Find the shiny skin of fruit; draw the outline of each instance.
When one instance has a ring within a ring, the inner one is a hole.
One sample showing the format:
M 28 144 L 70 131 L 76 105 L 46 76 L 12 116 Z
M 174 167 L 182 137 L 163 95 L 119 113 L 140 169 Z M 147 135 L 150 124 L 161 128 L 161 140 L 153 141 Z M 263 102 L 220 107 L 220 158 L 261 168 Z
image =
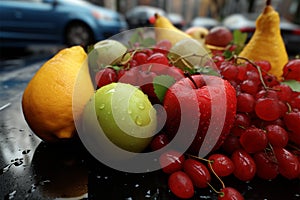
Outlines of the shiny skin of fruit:
M 182 169 L 184 161 L 185 160 L 184 155 L 179 152 L 172 150 L 165 152 L 159 157 L 159 161 L 163 172 L 169 174 L 173 173 Z
M 46 62 L 40 68 L 29 82 L 24 91 L 22 98 L 22 108 L 25 119 L 32 131 L 43 140 L 47 142 L 57 142 L 73 138 L 76 134 L 76 131 L 74 121 L 74 116 L 77 117 L 81 114 L 85 104 L 93 93 L 94 89 L 93 85 L 90 79 L 88 66 L 83 64 L 87 57 L 87 55 L 82 47 L 78 46 L 74 46 L 72 47 L 63 49 Z M 74 89 L 79 90 L 83 89 L 82 95 L 80 99 L 73 99 L 76 103 L 76 110 L 73 110 L 72 105 Z M 76 82 L 80 73 L 82 81 L 80 87 L 76 87 Z
M 219 148 L 229 133 L 234 121 L 236 112 L 236 93 L 234 88 L 230 84 L 230 83 L 216 76 L 200 75 L 194 75 L 191 77 L 196 84 L 196 87 L 189 78 L 184 78 L 178 81 L 169 88 L 165 95 L 163 104 L 167 114 L 166 127 L 166 132 L 171 138 L 175 136 L 180 125 L 181 116 L 183 111 L 190 112 L 186 119 L 187 123 L 182 125 L 188 129 L 195 126 L 199 128 L 196 130 L 191 130 L 191 132 L 196 132 L 196 136 L 192 144 L 189 149 L 191 153 L 198 153 L 206 134 L 211 121 L 212 113 L 211 109 L 213 104 L 218 107 L 224 105 L 218 105 L 219 99 L 223 99 L 226 100 L 226 110 L 224 111 L 223 107 L 219 109 L 215 109 L 215 113 L 213 113 L 216 118 L 220 117 L 224 117 L 224 113 L 226 114 L 223 129 L 219 130 L 212 130 L 213 132 L 210 136 L 215 143 L 213 144 L 215 149 Z M 197 116 L 192 116 L 191 112 L 195 110 L 194 106 L 199 109 L 199 113 L 193 113 Z M 200 116 L 199 124 L 196 125 L 195 118 Z M 191 137 L 188 130 L 186 132 L 186 137 Z M 196 97 L 194 99 L 190 96 Z
M 265 127 L 266 131 L 266 135 L 270 144 L 273 146 L 271 147 L 285 147 L 288 143 L 289 137 L 288 139 L 288 134 L 285 129 L 278 125 L 269 125 Z
M 283 76 L 285 80 L 295 80 L 300 81 L 300 59 L 292 59 L 294 60 L 289 60 L 287 64 L 286 63 L 283 69 Z
M 240 143 L 245 150 L 245 151 L 249 153 L 253 153 L 264 150 L 267 147 L 268 141 L 267 137 L 264 131 L 264 130 L 254 127 L 249 127 L 244 131 L 240 137 Z
M 99 125 L 104 132 L 98 134 L 104 134 L 109 138 L 112 143 L 125 150 L 133 152 L 141 152 L 149 145 L 156 130 L 157 123 L 156 112 L 146 95 L 140 90 L 130 84 L 118 83 L 112 83 L 98 89 L 91 98 L 86 107 L 84 112 L 83 119 L 88 124 L 91 116 L 92 115 L 96 115 L 99 124 L 90 124 L 88 126 L 94 126 L 96 131 Z
M 291 132 L 299 133 L 300 127 L 300 111 L 291 111 L 293 112 L 289 112 L 284 115 L 284 121 L 286 125 L 288 130 L 293 131 Z
M 234 151 L 231 156 L 231 160 L 233 161 L 235 168 L 234 172 L 233 173 L 236 178 L 242 181 L 249 181 L 253 179 L 256 173 L 256 165 L 253 159 L 250 154 L 248 154 L 245 150 L 239 149 L 235 151 Z
M 190 159 L 185 160 L 183 164 L 183 168 L 184 172 L 188 174 L 188 175 L 191 179 L 195 187 L 200 188 L 205 188 L 209 185 L 207 184 L 210 183 L 211 179 L 210 173 L 206 166 L 202 163 L 194 159 L 188 158 Z
M 192 181 L 188 175 L 184 172 L 180 171 L 178 171 L 171 174 L 168 180 L 168 185 L 172 193 L 176 196 L 183 199 L 188 199 L 194 196 L 194 187 Z
M 170 142 L 168 136 L 164 133 L 160 133 L 159 135 L 155 135 L 152 141 L 151 142 L 150 147 L 152 151 L 154 151 L 162 148 L 168 144 Z
M 292 154 L 291 152 L 284 148 L 273 148 L 273 151 L 278 163 L 278 165 L 279 173 L 284 177 L 288 179 L 293 179 L 298 177 L 300 173 L 300 164 L 298 159 L 296 155 Z
M 102 69 L 96 73 L 95 79 L 96 85 L 97 83 L 97 88 L 99 88 L 105 85 L 107 85 L 113 82 L 116 82 L 117 80 L 117 75 L 115 70 L 111 68 L 106 68 Z
M 268 153 L 263 151 L 262 151 L 255 153 L 253 156 L 253 158 L 256 164 L 256 175 L 261 178 L 265 180 L 272 180 L 276 178 L 279 173 L 278 170 L 278 165 L 276 159 L 273 154 Z
M 223 177 L 228 176 L 233 173 L 235 167 L 233 163 L 230 158 L 225 155 L 216 153 L 218 154 L 213 154 L 209 156 L 208 160 L 211 161 L 211 167 L 214 172 L 220 177 Z
M 225 47 L 232 41 L 233 37 L 232 33 L 231 32 L 228 28 L 221 26 L 217 26 L 211 29 L 210 30 L 205 39 L 205 44 L 222 47 Z
M 221 193 L 218 196 L 218 200 L 244 200 L 244 198 L 241 193 L 237 191 L 237 190 L 231 187 L 226 187 L 220 190 Z

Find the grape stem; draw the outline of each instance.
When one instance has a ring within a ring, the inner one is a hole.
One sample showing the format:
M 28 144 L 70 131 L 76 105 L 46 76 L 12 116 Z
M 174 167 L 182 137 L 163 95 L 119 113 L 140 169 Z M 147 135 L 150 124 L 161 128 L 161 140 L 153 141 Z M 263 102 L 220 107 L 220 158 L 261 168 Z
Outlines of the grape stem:
M 213 169 L 212 166 L 213 161 L 208 159 L 203 158 L 196 156 L 188 154 L 187 154 L 188 156 L 196 159 L 206 161 L 208 164 L 210 169 L 215 176 L 219 181 L 221 184 L 223 189 L 225 188 L 225 184 L 224 183 L 221 179 L 216 173 Z M 218 192 L 207 182 L 207 183 L 216 193 L 220 193 L 222 192 Z
M 234 59 L 236 60 L 239 59 L 244 60 L 248 62 L 257 68 L 259 75 L 260 80 L 265 90 L 271 89 L 265 84 L 265 83 L 263 79 L 262 71 L 261 70 L 260 66 L 255 63 L 249 59 L 247 58 L 234 55 Z
M 174 60 L 170 60 L 172 61 L 172 64 L 179 62 L 177 61 L 182 61 L 188 68 L 193 69 L 193 65 L 192 67 L 188 62 L 185 62 L 187 61 L 183 59 L 187 58 L 192 57 L 199 57 L 201 58 L 199 63 L 201 63 L 201 62 L 205 55 L 201 55 L 193 53 L 185 55 L 179 57 L 173 61 Z

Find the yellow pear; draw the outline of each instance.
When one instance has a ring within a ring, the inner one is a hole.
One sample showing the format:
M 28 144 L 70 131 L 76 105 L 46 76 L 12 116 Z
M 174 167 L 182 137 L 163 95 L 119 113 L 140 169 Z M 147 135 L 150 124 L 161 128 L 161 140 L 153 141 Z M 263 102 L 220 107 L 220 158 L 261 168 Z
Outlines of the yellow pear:
M 165 40 L 169 40 L 172 44 L 173 45 L 182 39 L 191 38 L 191 36 L 177 28 L 171 23 L 169 19 L 156 13 L 154 16 L 155 18 L 154 23 L 156 38 L 157 41 Z
M 283 72 L 282 70 L 284 66 L 288 61 L 288 55 L 286 51 L 285 45 L 281 35 L 280 26 L 280 18 L 278 12 L 275 11 L 271 5 L 271 1 L 268 0 L 265 7 L 263 11 L 259 16 L 256 21 L 256 29 L 252 37 L 249 42 L 242 51 L 239 56 L 247 58 L 253 61 L 264 60 L 269 61 L 272 67 L 270 73 L 274 75 L 280 80 Z

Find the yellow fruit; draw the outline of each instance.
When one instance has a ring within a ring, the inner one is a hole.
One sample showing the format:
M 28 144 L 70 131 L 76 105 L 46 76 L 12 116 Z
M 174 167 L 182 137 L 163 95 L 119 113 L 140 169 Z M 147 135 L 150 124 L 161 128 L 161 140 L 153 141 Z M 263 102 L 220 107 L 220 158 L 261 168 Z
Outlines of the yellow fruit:
M 197 40 L 198 41 L 202 44 L 206 43 L 205 42 L 205 37 L 208 35 L 209 31 L 207 28 L 203 27 L 197 27 L 196 26 L 188 28 L 185 32 L 186 33 L 192 37 L 192 38 Z
M 155 20 L 154 24 L 156 36 L 156 40 L 158 41 L 165 40 L 169 40 L 173 45 L 182 39 L 191 38 L 191 36 L 177 28 L 165 17 L 158 14 L 155 14 Z
M 53 142 L 71 138 L 76 134 L 74 122 L 72 106 L 73 96 L 73 92 L 75 84 L 84 62 L 86 61 L 87 55 L 81 46 L 74 46 L 73 47 L 64 49 L 59 52 L 52 58 L 47 61 L 36 73 L 30 81 L 24 91 L 22 99 L 22 106 L 24 117 L 32 131 L 43 140 Z M 74 114 L 75 117 L 79 114 L 90 97 L 89 94 L 93 92 L 93 86 L 90 80 L 86 79 L 84 85 L 85 93 L 80 100 L 76 99 L 77 109 Z M 80 103 L 82 108 L 80 110 Z
M 285 45 L 281 35 L 280 28 L 280 19 L 279 15 L 273 8 L 270 4 L 270 1 L 267 1 L 267 4 L 263 11 L 257 19 L 256 22 L 256 29 L 251 39 L 239 55 L 239 56 L 247 58 L 254 61 L 262 60 L 266 60 L 270 62 L 272 66 L 270 73 L 274 75 L 280 80 L 282 75 L 282 70 L 284 66 L 288 61 L 288 55 L 286 51 Z

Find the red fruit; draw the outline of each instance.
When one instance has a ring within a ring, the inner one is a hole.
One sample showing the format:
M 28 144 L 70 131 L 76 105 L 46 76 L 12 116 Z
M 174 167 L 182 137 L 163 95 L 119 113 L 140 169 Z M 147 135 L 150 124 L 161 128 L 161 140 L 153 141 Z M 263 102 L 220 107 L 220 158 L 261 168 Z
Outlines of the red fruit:
M 153 151 L 160 149 L 167 145 L 169 142 L 169 140 L 166 134 L 165 133 L 161 133 L 163 134 L 156 135 L 151 142 L 150 147 Z
M 183 167 L 184 171 L 191 179 L 195 187 L 199 188 L 203 188 L 207 187 L 209 182 L 211 181 L 211 177 L 209 172 L 206 166 L 200 162 L 196 160 L 192 159 L 188 159 L 184 161 Z
M 293 109 L 297 109 L 300 110 L 300 92 L 293 92 L 291 96 L 291 99 L 289 103 L 290 105 Z
M 141 52 L 136 52 L 138 53 L 135 53 L 132 59 L 134 59 L 137 63 L 137 65 L 141 65 L 146 63 L 149 56 L 145 53 Z
M 299 176 L 300 172 L 300 164 L 298 159 L 296 155 L 292 154 L 291 152 L 286 149 L 282 148 L 273 148 L 273 151 L 278 163 L 279 169 L 279 173 L 286 178 L 291 179 L 297 178 Z
M 236 150 L 242 148 L 240 144 L 239 139 L 238 137 L 233 135 L 229 135 L 225 140 L 223 144 L 222 143 L 222 148 L 228 153 L 230 154 L 234 152 Z
M 256 172 L 257 176 L 263 179 L 267 180 L 271 180 L 276 178 L 279 172 L 278 171 L 278 165 L 276 162 L 276 158 L 275 160 L 274 155 L 268 155 L 266 152 L 262 151 L 254 154 L 253 158 L 255 162 L 256 166 Z
M 293 132 L 298 133 L 300 132 L 300 111 L 296 112 L 289 112 L 284 115 L 284 121 L 287 127 L 287 129 Z
M 230 80 L 234 80 L 236 77 L 238 73 L 238 68 L 233 64 L 228 62 L 225 64 L 228 64 L 224 67 L 220 66 L 223 68 L 222 69 L 221 73 L 224 79 Z
M 235 177 L 242 181 L 249 181 L 253 179 L 256 173 L 256 165 L 253 159 L 245 150 L 239 149 L 235 151 L 234 151 L 231 156 L 231 159 L 235 167 L 235 169 L 233 173 Z
M 300 81 L 300 59 L 295 59 L 288 61 L 288 63 L 284 66 L 283 71 L 283 76 L 285 80 L 295 80 Z
M 255 95 L 257 93 L 258 89 L 258 87 L 260 84 L 252 80 L 247 80 L 249 79 L 245 80 L 240 84 L 241 90 L 242 92 L 247 93 L 253 95 Z
M 243 127 L 241 128 L 246 128 L 250 126 L 250 122 L 251 122 L 249 115 L 247 115 L 244 113 L 238 113 L 237 112 L 235 121 L 234 126 Z
M 172 150 L 171 150 L 164 153 L 160 156 L 159 161 L 163 171 L 164 172 L 168 174 L 174 173 L 175 172 L 181 170 L 183 166 L 183 162 L 185 161 L 184 155 L 182 153 Z
M 196 85 L 188 78 L 184 78 L 178 81 L 170 87 L 166 93 L 164 100 L 164 107 L 167 114 L 166 127 L 165 125 L 166 131 L 172 138 L 177 134 L 178 129 L 185 132 L 180 134 L 182 137 L 182 144 L 187 144 L 189 139 L 194 139 L 192 144 L 190 147 L 190 152 L 197 155 L 207 133 L 209 126 L 214 127 L 209 130 L 209 139 L 206 145 L 205 153 L 208 153 L 212 150 L 211 147 L 215 149 L 219 148 L 229 133 L 234 121 L 236 110 L 236 94 L 235 90 L 228 81 L 222 79 L 216 76 L 200 75 L 195 75 L 191 77 Z
M 282 148 L 286 146 L 288 142 L 288 133 L 281 127 L 277 125 L 269 125 L 265 127 L 266 133 L 266 135 L 269 142 L 272 146 L 273 147 L 282 147 Z
M 240 192 L 239 192 L 235 189 L 231 187 L 226 187 L 220 190 L 221 193 L 218 196 L 218 200 L 244 200 L 244 198 L 241 194 Z
M 263 73 L 264 75 L 264 73 L 269 71 L 271 69 L 271 65 L 269 61 L 262 60 L 260 61 L 255 61 L 255 64 L 258 65 L 261 69 Z
M 289 102 L 291 99 L 293 91 L 292 90 L 290 87 L 290 86 L 283 84 L 279 84 L 281 85 L 277 85 L 272 88 L 277 92 L 277 95 L 279 99 L 280 100 L 284 102 Z
M 172 44 L 169 40 L 163 39 L 165 40 L 160 40 L 155 46 L 154 50 L 157 52 L 157 50 L 163 50 L 165 52 L 169 52 L 170 48 L 171 50 Z
M 171 174 L 168 180 L 168 185 L 172 193 L 176 196 L 183 199 L 187 199 L 193 197 L 194 193 L 194 189 L 192 181 L 188 175 L 184 172 L 180 171 L 178 171 Z
M 249 153 L 253 153 L 264 150 L 267 146 L 268 142 L 267 137 L 264 131 L 261 129 L 254 127 L 250 127 L 246 129 L 240 137 L 240 143 L 245 150 L 245 151 Z
M 162 53 L 157 52 L 159 53 L 155 53 L 148 57 L 147 62 L 148 64 L 157 63 L 159 64 L 168 66 L 169 65 L 169 61 L 167 57 Z
M 263 120 L 268 121 L 272 121 L 276 120 L 280 117 L 282 113 L 281 112 L 280 106 L 277 99 L 265 98 L 258 98 L 255 104 L 255 112 L 258 117 Z
M 212 57 L 213 60 L 218 69 L 220 69 L 221 64 L 225 61 L 225 57 L 221 55 L 216 55 Z
M 237 95 L 237 110 L 240 112 L 244 112 L 249 113 L 253 111 L 254 107 L 255 100 L 253 96 L 251 94 L 245 93 L 241 93 Z
M 217 26 L 213 28 L 209 30 L 209 32 L 205 39 L 205 43 L 211 45 L 216 46 L 225 47 L 232 41 L 233 37 L 232 33 L 231 32 L 228 28 L 221 26 Z
M 230 158 L 222 154 L 211 154 L 213 155 L 209 156 L 208 160 L 212 161 L 211 164 L 211 166 L 213 170 L 219 177 L 223 177 L 228 176 L 233 173 L 234 169 L 234 165 Z
M 300 146 L 300 132 L 290 132 L 288 133 L 289 139 L 290 141 Z
M 105 68 L 101 70 L 96 73 L 95 80 L 97 84 L 98 89 L 99 88 L 103 86 L 117 81 L 117 75 L 114 69 L 110 68 Z

